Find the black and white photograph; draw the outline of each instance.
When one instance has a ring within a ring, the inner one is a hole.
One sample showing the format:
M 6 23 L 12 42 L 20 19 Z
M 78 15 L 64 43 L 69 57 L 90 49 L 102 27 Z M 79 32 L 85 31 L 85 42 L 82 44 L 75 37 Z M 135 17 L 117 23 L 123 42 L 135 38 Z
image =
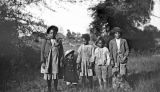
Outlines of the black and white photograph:
M 0 0 L 0 92 L 160 92 L 160 0 Z

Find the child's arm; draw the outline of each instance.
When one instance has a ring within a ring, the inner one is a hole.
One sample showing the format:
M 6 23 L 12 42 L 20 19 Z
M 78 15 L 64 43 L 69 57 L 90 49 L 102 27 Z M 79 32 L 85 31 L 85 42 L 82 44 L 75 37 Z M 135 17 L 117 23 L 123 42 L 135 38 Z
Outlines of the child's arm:
M 109 66 L 110 64 L 111 59 L 110 58 L 110 53 L 107 47 L 106 50 L 105 54 L 106 60 L 106 65 Z
M 41 49 L 41 62 L 44 63 L 44 52 L 46 43 L 46 39 L 44 39 L 42 40 Z
M 124 40 L 124 44 L 126 51 L 124 55 L 124 59 L 125 58 L 124 60 L 127 58 L 129 54 L 129 49 L 128 44 L 126 40 Z
M 82 48 L 82 44 L 78 49 L 78 51 L 77 49 L 78 54 L 76 62 L 78 71 L 80 69 L 80 65 L 82 58 L 81 54 L 82 50 L 81 52 Z
M 76 62 L 78 65 L 80 63 L 82 58 L 81 54 L 81 50 L 82 46 L 80 46 L 77 51 L 78 53 L 78 54 Z
M 59 40 L 57 39 L 55 39 L 54 42 L 54 46 L 59 46 L 60 44 Z
M 115 63 L 113 59 L 113 52 L 112 48 L 113 50 L 112 39 L 109 43 L 109 49 L 110 57 L 109 55 L 110 59 L 110 64 L 113 68 L 115 64 Z
M 97 49 L 93 48 L 92 49 L 92 53 L 90 62 L 93 63 L 94 63 L 96 58 L 95 51 Z

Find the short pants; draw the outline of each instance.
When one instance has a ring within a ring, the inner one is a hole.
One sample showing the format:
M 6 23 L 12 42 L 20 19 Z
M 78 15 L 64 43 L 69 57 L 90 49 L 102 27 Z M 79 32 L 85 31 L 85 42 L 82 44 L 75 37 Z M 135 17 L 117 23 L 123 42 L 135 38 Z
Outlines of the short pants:
M 123 76 L 124 75 L 126 75 L 127 71 L 127 69 L 126 64 L 120 64 L 120 66 L 118 67 L 113 67 L 112 70 L 112 74 L 116 73 L 114 72 L 119 72 L 119 74 Z
M 100 79 L 106 79 L 107 77 L 107 66 L 103 65 L 96 65 L 95 68 L 96 76 Z

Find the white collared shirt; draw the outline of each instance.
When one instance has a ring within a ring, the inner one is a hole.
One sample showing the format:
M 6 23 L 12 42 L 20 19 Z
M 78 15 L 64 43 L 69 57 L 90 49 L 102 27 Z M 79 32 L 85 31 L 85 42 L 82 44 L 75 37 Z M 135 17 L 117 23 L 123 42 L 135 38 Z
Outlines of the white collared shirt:
M 119 38 L 120 39 L 116 39 L 116 40 L 118 51 L 120 51 L 120 43 L 121 39 Z

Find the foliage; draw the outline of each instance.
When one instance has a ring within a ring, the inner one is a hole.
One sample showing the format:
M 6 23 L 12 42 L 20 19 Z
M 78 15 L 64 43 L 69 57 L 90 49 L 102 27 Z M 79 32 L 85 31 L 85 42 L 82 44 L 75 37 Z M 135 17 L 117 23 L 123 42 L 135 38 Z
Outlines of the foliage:
M 27 5 L 34 3 L 36 4 L 38 2 L 42 0 L 22 0 L 24 1 L 16 0 L 5 0 L 3 1 L 4 0 L 0 1 L 0 20 L 4 22 L 7 21 L 13 21 L 15 22 L 15 26 L 17 30 L 18 31 L 20 32 L 28 35 L 28 33 L 33 32 L 34 29 L 34 31 L 41 30 L 41 31 L 45 29 L 42 28 L 46 28 L 46 26 L 41 19 L 36 18 L 31 15 L 27 13 L 22 12 L 22 11 L 26 6 Z M 33 19 L 37 21 L 35 21 L 31 20 Z
M 133 27 L 136 27 L 146 23 L 150 20 L 150 15 L 151 11 L 153 8 L 153 1 L 151 0 L 106 0 L 105 2 L 101 3 L 96 6 L 90 9 L 94 12 L 92 15 L 94 19 L 94 21 L 90 24 L 92 25 L 92 29 L 96 29 L 96 31 L 100 32 L 102 30 L 102 26 L 106 24 L 107 23 L 110 28 L 112 28 L 116 26 L 118 26 L 127 31 Z
M 127 39 L 130 47 L 136 50 L 150 50 L 157 47 L 156 46 L 157 41 L 155 41 L 155 37 L 158 37 L 159 33 L 157 28 L 151 25 L 146 26 L 144 27 L 144 31 L 137 28 L 149 22 L 150 20 L 151 11 L 152 11 L 154 3 L 153 0 L 107 0 L 104 2 L 100 3 L 96 6 L 91 8 L 91 9 L 93 12 L 92 17 L 93 15 L 94 21 L 90 24 L 91 26 L 91 32 L 96 35 L 101 35 L 103 28 L 110 28 L 109 32 L 110 30 L 111 32 L 112 28 L 117 26 L 121 28 L 122 30 L 123 35 L 122 36 Z M 110 36 L 113 36 L 111 33 L 109 37 L 110 39 Z
M 158 28 L 152 25 L 148 25 L 144 27 L 144 31 L 149 32 L 158 32 L 160 30 L 156 29 Z

